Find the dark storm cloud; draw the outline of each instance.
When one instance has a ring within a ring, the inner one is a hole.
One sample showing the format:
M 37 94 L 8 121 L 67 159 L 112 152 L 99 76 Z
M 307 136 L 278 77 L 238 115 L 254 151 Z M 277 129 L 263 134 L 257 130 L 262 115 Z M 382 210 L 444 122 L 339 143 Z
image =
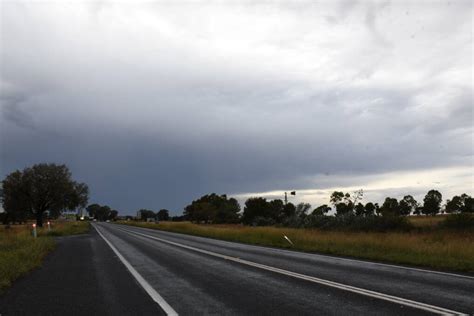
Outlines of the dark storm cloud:
M 5 96 L 0 99 L 2 115 L 4 119 L 12 122 L 21 127 L 28 128 L 34 128 L 33 118 L 30 113 L 25 111 L 22 107 L 21 104 L 26 98 L 22 96 Z
M 238 194 L 296 189 L 305 190 L 360 186 L 376 181 L 378 175 L 450 168 L 469 168 L 473 156 L 472 139 L 472 91 L 469 37 L 463 32 L 471 26 L 464 2 L 446 9 L 443 2 L 435 6 L 413 8 L 387 3 L 296 5 L 214 5 L 103 3 L 25 4 L 5 3 L 2 16 L 1 83 L 1 175 L 37 162 L 47 161 L 69 164 L 76 178 L 91 185 L 92 199 L 130 213 L 140 207 L 155 208 L 166 207 L 179 212 L 186 203 L 202 194 L 212 192 Z M 377 197 L 386 192 L 404 192 L 395 180 L 366 190 Z M 448 30 L 442 29 L 439 22 L 448 19 L 457 22 Z M 469 191 L 464 180 L 448 186 Z M 404 13 L 421 12 L 415 21 Z M 416 41 L 406 34 L 419 29 Z M 425 190 L 407 183 L 416 192 Z

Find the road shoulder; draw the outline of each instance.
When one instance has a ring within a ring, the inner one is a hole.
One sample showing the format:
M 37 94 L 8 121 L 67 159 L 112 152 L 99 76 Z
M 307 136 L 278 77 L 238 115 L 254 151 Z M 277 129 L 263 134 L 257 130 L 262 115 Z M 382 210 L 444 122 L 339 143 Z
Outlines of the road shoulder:
M 112 315 L 163 314 L 157 305 L 139 285 L 94 229 L 90 233 L 83 235 L 63 237 L 57 239 L 58 244 L 56 249 L 48 255 L 40 268 L 36 269 L 26 276 L 16 281 L 0 298 L 0 312 L 1 316 L 23 314 L 46 315 L 63 315 L 67 313 Z

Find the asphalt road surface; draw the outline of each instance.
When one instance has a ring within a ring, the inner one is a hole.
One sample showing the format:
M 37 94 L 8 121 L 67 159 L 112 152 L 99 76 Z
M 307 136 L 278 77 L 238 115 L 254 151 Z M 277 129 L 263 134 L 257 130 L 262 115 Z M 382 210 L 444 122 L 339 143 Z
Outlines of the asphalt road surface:
M 96 223 L 90 235 L 62 239 L 60 246 L 47 260 L 43 267 L 15 284 L 0 300 L 0 315 L 33 314 L 144 315 L 168 314 L 197 315 L 215 314 L 220 315 L 319 315 L 326 314 L 349 315 L 371 315 L 474 314 L 474 276 L 453 274 L 341 258 L 247 245 L 128 226 L 102 223 Z M 71 271 L 68 277 L 60 277 L 65 270 Z M 65 259 L 69 254 L 69 265 L 65 266 Z

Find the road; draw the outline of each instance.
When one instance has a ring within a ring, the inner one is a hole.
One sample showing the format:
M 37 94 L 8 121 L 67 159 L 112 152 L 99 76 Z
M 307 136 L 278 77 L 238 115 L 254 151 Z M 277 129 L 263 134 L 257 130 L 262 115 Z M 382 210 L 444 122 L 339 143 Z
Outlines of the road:
M 95 305 L 91 304 L 91 314 L 123 315 L 128 314 L 162 314 L 203 315 L 207 314 L 230 315 L 313 315 L 321 314 L 356 315 L 383 315 L 474 314 L 474 276 L 444 273 L 335 257 L 254 246 L 128 226 L 103 223 L 96 223 L 90 237 L 92 246 L 101 248 L 95 255 L 108 257 L 91 263 L 96 275 L 111 266 L 116 277 L 102 276 L 107 285 L 101 289 L 96 285 L 93 292 L 106 297 L 101 304 L 104 310 L 93 310 Z M 18 297 L 20 289 L 15 285 L 0 302 L 14 306 L 11 297 Z M 116 311 L 106 310 L 110 303 Z M 90 295 L 86 293 L 83 298 L 88 302 Z M 97 276 L 90 284 L 97 282 Z

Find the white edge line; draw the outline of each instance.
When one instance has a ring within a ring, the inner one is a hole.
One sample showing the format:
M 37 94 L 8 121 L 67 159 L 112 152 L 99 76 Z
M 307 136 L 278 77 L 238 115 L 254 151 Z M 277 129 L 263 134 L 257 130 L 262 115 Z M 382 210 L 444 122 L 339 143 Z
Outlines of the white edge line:
M 126 267 L 136 280 L 143 288 L 148 294 L 163 310 L 167 315 L 173 316 L 177 316 L 178 314 L 163 298 L 132 266 L 120 253 L 112 244 L 99 230 L 95 225 L 93 225 L 98 233 L 110 247 L 114 252 L 120 260 Z
M 327 280 L 298 273 L 253 262 L 201 249 L 170 241 L 160 238 L 120 228 L 117 228 L 129 234 L 141 235 L 148 238 L 153 239 L 183 248 L 206 254 L 212 256 L 239 263 L 282 274 L 305 280 L 316 283 L 367 296 L 419 309 L 442 315 L 466 315 L 466 314 L 459 312 L 432 305 L 382 293 Z
M 308 256 L 317 256 L 329 258 L 342 261 L 347 261 L 360 263 L 364 263 L 369 265 L 373 265 L 389 267 L 397 268 L 407 270 L 417 271 L 427 273 L 450 276 L 469 279 L 473 279 L 474 281 L 474 276 L 467 275 L 426 269 L 390 264 L 378 262 L 374 262 L 366 260 L 362 260 L 340 257 L 317 253 L 305 252 L 285 249 L 268 247 L 257 245 L 248 244 L 223 240 L 188 234 L 171 232 L 163 230 L 152 229 L 143 227 L 135 226 L 124 224 L 116 224 L 118 225 L 127 226 L 132 228 L 136 228 L 143 229 L 155 232 L 157 231 L 160 232 L 179 235 L 190 236 L 209 240 L 222 242 L 230 244 L 235 244 L 249 246 L 256 249 L 260 248 L 280 252 L 291 254 L 298 254 Z

